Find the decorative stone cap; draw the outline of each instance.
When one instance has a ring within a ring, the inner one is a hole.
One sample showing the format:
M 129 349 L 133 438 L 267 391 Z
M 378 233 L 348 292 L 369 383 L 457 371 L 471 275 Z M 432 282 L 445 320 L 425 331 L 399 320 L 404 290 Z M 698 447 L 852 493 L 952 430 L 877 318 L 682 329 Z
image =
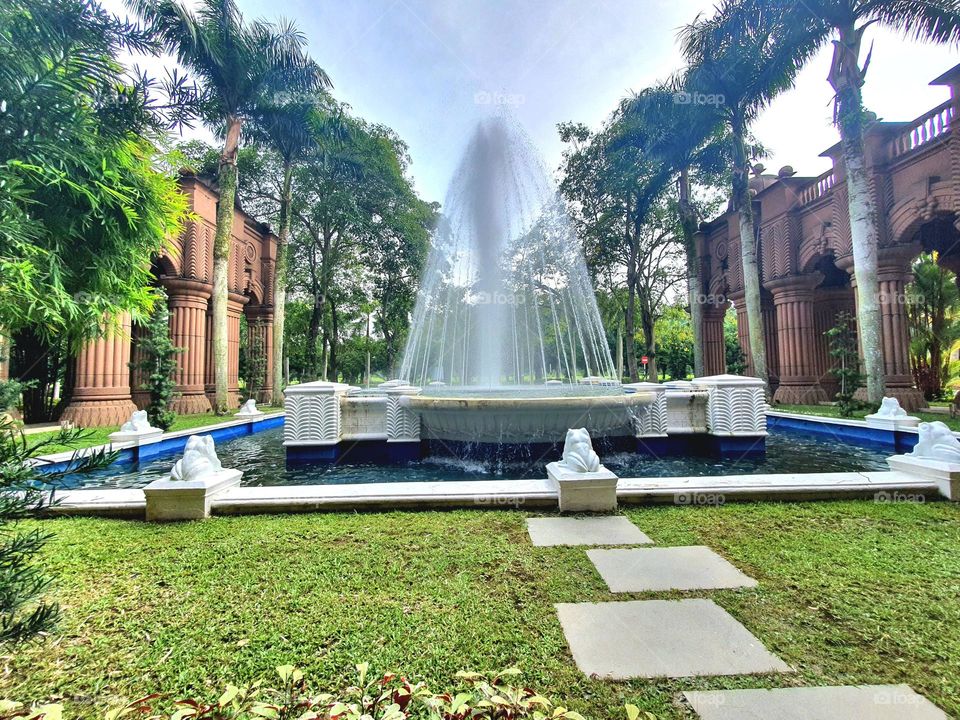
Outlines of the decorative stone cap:
M 759 387 L 765 385 L 760 378 L 727 374 L 718 375 L 693 378 L 692 385 L 696 386 L 700 385 L 713 386 L 727 385 Z
M 284 390 L 284 395 L 309 394 L 345 394 L 351 387 L 349 384 L 319 381 L 287 386 Z
M 637 391 L 660 392 L 666 391 L 669 387 L 669 383 L 665 384 L 643 381 L 634 383 L 624 384 L 623 387 L 637 390 Z
M 384 391 L 388 396 L 407 395 L 419 395 L 423 389 L 417 386 L 405 385 L 395 385 L 384 388 L 382 383 L 379 387 L 384 389 Z
M 117 431 L 108 435 L 109 442 L 117 444 L 124 443 L 132 443 L 135 445 L 141 445 L 144 441 L 156 439 L 163 434 L 163 429 L 152 427 L 144 430 L 134 431 Z

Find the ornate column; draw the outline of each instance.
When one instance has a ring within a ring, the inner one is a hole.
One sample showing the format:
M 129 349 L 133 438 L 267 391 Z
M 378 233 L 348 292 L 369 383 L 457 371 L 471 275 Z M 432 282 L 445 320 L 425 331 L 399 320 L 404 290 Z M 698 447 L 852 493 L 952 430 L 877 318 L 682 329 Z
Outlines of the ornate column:
M 61 417 L 61 421 L 84 427 L 119 425 L 127 420 L 136 407 L 132 401 L 130 384 L 131 322 L 129 314 L 124 314 L 116 324 L 109 322 L 105 335 L 88 343 L 74 359 L 74 385 L 70 401 Z
M 762 298 L 761 310 L 763 321 L 765 349 L 766 350 L 769 387 L 769 395 L 773 394 L 779 386 L 780 380 L 780 363 L 778 339 L 778 324 L 775 306 L 771 297 L 766 292 Z
M 790 276 L 765 283 L 765 287 L 772 292 L 776 312 L 780 383 L 773 398 L 774 402 L 793 404 L 813 404 L 828 399 L 826 392 L 817 384 L 818 374 L 814 360 L 815 332 L 813 301 L 813 290 L 823 279 L 819 272 L 808 275 Z
M 131 355 L 131 394 L 132 400 L 138 409 L 145 409 L 149 403 L 150 393 L 142 388 L 146 381 L 146 373 L 138 367 L 145 357 L 145 353 L 141 350 L 140 341 L 146 334 L 145 328 L 141 325 L 133 325 L 132 330 Z
M 704 354 L 704 371 L 707 376 L 723 374 L 726 372 L 726 358 L 724 328 L 724 321 L 727 307 L 713 304 L 702 304 Z
M 162 282 L 168 294 L 169 302 L 171 339 L 175 346 L 184 349 L 177 355 L 177 370 L 175 375 L 177 396 L 171 405 L 176 412 L 186 414 L 209 412 L 212 406 L 205 393 L 205 375 L 207 344 L 206 316 L 212 288 L 207 284 L 196 280 L 176 278 L 164 278 Z
M 837 362 L 830 356 L 829 339 L 825 333 L 836 325 L 838 316 L 843 310 L 855 316 L 853 289 L 848 287 L 818 288 L 814 294 L 814 339 L 815 343 L 814 364 L 819 382 L 831 400 L 839 389 L 839 382 L 830 370 Z
M 884 360 L 887 395 L 896 397 L 907 412 L 928 406 L 921 392 L 915 388 L 909 361 L 909 325 L 906 308 L 906 286 L 912 279 L 910 265 L 920 248 L 912 244 L 879 249 L 878 267 Z
M 248 324 L 248 339 L 249 347 L 253 348 L 258 344 L 264 356 L 264 376 L 255 398 L 258 403 L 267 403 L 272 399 L 273 379 L 273 306 L 256 305 L 258 306 L 247 306 L 246 313 Z
M 737 327 L 738 341 L 742 352 L 744 356 L 745 366 L 744 374 L 748 376 L 753 376 L 753 367 L 752 356 L 750 352 L 749 327 L 744 293 L 740 292 L 730 296 L 730 298 L 733 302 L 737 317 Z
M 227 319 L 228 339 L 227 343 L 228 371 L 227 381 L 228 401 L 232 407 L 240 407 L 239 380 L 240 320 L 243 314 L 244 305 L 250 300 L 247 296 L 232 292 L 228 294 L 227 311 Z M 215 396 L 215 378 L 214 361 L 212 347 L 212 317 L 209 308 L 206 317 L 206 339 L 205 386 L 206 394 L 212 406 Z

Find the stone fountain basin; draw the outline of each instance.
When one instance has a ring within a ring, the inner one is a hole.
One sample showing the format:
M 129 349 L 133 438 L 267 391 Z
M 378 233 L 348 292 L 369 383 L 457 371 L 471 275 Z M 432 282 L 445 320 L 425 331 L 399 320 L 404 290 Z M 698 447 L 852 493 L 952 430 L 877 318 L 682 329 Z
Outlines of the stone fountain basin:
M 421 417 L 421 438 L 483 443 L 529 443 L 562 441 L 568 429 L 584 427 L 595 437 L 634 435 L 633 422 L 634 413 L 642 407 L 655 402 L 656 396 L 651 392 L 630 393 L 520 397 L 505 397 L 498 395 L 489 397 L 445 395 L 440 396 L 410 395 L 399 398 L 399 403 Z

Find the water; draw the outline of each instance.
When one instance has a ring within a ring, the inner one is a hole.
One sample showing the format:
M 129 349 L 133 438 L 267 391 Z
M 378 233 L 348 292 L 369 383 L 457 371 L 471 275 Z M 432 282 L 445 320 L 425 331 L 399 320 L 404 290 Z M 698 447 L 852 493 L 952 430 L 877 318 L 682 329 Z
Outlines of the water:
M 536 150 L 515 125 L 501 116 L 479 123 L 445 197 L 444 214 L 432 238 L 430 253 L 422 282 L 399 377 L 423 388 L 433 383 L 490 387 L 505 385 L 543 385 L 548 378 L 571 384 L 588 375 L 614 379 L 615 371 L 580 244 L 554 186 Z
M 514 479 L 545 477 L 544 463 L 559 458 L 547 457 L 532 463 L 487 463 L 446 458 L 431 458 L 404 466 L 360 465 L 306 465 L 287 467 L 281 428 L 226 441 L 217 448 L 224 467 L 242 469 L 244 473 L 242 484 L 255 486 L 392 482 Z M 720 460 L 703 457 L 671 457 L 660 459 L 624 453 L 601 456 L 602 462 L 621 477 L 715 476 L 720 475 L 792 472 L 815 473 L 887 469 L 886 461 L 889 451 L 821 440 L 795 433 L 774 430 L 768 436 L 766 457 L 736 460 Z M 76 477 L 68 485 L 72 487 L 139 487 L 168 474 L 176 457 L 172 456 L 153 460 L 139 467 L 117 466 L 92 474 Z

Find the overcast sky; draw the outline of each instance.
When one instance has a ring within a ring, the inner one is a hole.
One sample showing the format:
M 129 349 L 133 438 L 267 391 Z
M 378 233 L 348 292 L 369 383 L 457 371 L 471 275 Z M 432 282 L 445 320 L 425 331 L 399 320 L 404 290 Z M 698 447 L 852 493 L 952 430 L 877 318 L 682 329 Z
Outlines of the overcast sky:
M 623 97 L 665 77 L 683 65 L 676 41 L 677 29 L 713 5 L 689 0 L 284 0 L 238 0 L 247 18 L 292 17 L 309 38 L 311 55 L 330 73 L 335 95 L 363 117 L 392 126 L 410 146 L 416 187 L 427 200 L 441 200 L 474 122 L 497 103 L 507 103 L 543 153 L 550 168 L 558 167 L 562 146 L 556 133 L 556 123 L 573 120 L 597 127 Z M 826 81 L 831 53 L 826 48 L 805 69 L 794 88 L 775 101 L 752 130 L 773 155 L 764 163 L 772 172 L 789 163 L 802 175 L 818 175 L 831 165 L 818 155 L 839 139 L 831 123 L 831 91 Z M 866 36 L 875 46 L 864 92 L 866 105 L 886 121 L 911 120 L 949 97 L 946 87 L 928 87 L 928 82 L 960 61 L 958 48 L 922 46 L 873 27 Z M 122 0 L 107 0 L 104 5 L 122 13 Z

